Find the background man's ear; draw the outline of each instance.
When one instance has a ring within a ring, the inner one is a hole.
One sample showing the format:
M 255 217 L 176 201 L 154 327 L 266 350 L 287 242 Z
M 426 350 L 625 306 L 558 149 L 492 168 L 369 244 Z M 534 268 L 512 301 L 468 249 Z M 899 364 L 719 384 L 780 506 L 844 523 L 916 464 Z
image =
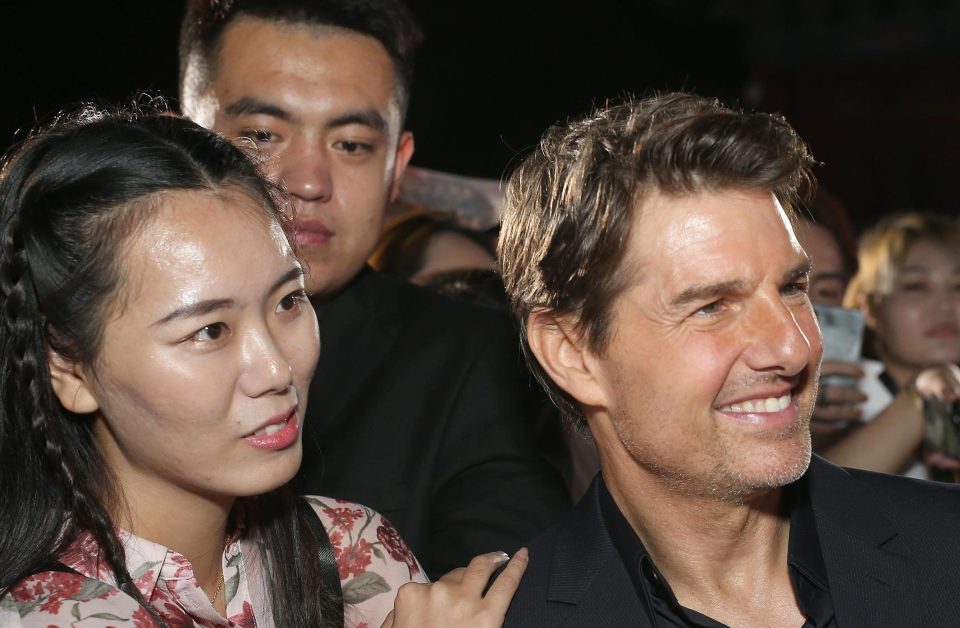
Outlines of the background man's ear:
M 403 131 L 399 137 L 395 159 L 394 169 L 389 198 L 390 202 L 395 201 L 399 193 L 401 179 L 414 152 L 415 143 L 413 133 L 409 131 Z
M 100 407 L 86 381 L 82 366 L 75 362 L 68 360 L 52 349 L 48 347 L 48 365 L 53 389 L 62 406 L 69 411 L 78 414 L 85 414 L 94 412 Z
M 596 363 L 584 337 L 569 321 L 540 310 L 531 313 L 526 322 L 528 344 L 532 352 L 546 373 L 556 384 L 584 406 L 606 407 L 607 401 L 603 386 L 598 378 Z

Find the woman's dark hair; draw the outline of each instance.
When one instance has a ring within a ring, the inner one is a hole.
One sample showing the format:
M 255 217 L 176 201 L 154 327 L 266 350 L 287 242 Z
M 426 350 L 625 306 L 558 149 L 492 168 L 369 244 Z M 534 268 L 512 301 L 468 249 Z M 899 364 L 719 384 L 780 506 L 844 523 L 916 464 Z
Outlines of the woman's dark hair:
M 89 107 L 32 136 L 5 162 L 0 181 L 0 596 L 24 578 L 51 565 L 82 531 L 92 534 L 122 590 L 137 600 L 160 625 L 164 623 L 135 587 L 125 566 L 125 553 L 109 513 L 123 503 L 92 435 L 92 416 L 74 414 L 64 409 L 53 392 L 48 364 L 49 350 L 75 363 L 94 364 L 101 345 L 105 317 L 121 296 L 123 277 L 120 254 L 132 235 L 155 216 L 162 195 L 180 191 L 237 191 L 256 201 L 268 219 L 288 224 L 275 198 L 275 190 L 259 176 L 253 163 L 229 142 L 186 120 L 153 112 L 102 112 Z M 322 594 L 316 544 L 285 486 L 269 494 L 237 503 L 246 509 L 247 529 L 258 529 L 271 563 L 266 567 L 275 623 L 282 626 L 318 626 L 342 621 L 342 613 Z

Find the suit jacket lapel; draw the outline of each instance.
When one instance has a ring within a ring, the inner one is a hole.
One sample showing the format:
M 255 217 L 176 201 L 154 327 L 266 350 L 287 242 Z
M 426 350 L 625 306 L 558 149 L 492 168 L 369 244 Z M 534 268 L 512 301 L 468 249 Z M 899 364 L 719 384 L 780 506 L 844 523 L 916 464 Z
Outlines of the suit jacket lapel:
M 868 489 L 842 469 L 815 457 L 811 465 L 809 480 L 812 502 L 838 625 L 845 626 L 912 625 L 921 614 L 919 593 L 916 589 L 917 567 L 909 558 L 897 554 L 893 548 L 899 532 L 881 510 L 880 503 Z
M 600 480 L 598 475 L 591 488 L 578 505 L 573 520 L 558 533 L 552 562 L 547 596 L 548 602 L 569 605 L 569 612 L 560 625 L 579 626 L 647 626 L 648 612 L 641 606 L 625 568 L 602 521 L 597 487 Z
M 311 384 L 309 407 L 322 409 L 314 415 L 317 430 L 323 430 L 341 421 L 345 404 L 360 394 L 363 387 L 370 386 L 368 379 L 397 340 L 399 334 L 401 314 L 398 310 L 398 292 L 393 282 L 386 282 L 368 267 L 346 289 L 331 302 L 317 307 L 321 344 L 321 349 L 316 372 Z

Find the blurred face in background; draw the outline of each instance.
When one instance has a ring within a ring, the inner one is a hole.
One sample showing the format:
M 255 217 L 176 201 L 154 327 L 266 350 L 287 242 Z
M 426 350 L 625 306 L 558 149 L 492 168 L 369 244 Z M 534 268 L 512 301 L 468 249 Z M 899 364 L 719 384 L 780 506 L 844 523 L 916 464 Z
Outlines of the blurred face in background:
M 960 362 L 960 251 L 949 250 L 942 244 L 929 240 L 920 240 L 910 248 L 896 272 L 890 294 L 871 296 L 867 322 L 876 335 L 875 347 L 880 358 L 888 365 L 904 371 L 918 371 L 935 364 Z
M 840 247 L 835 237 L 826 228 L 805 220 L 798 220 L 795 226 L 795 234 L 801 245 L 813 263 L 809 287 L 809 296 L 812 303 L 819 304 L 841 306 L 849 277 L 844 264 Z

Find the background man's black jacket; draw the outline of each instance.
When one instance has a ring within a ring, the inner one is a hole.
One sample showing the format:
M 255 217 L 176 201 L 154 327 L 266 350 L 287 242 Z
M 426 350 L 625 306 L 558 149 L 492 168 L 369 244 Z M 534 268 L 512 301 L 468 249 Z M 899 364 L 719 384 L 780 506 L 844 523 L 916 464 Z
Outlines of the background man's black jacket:
M 304 429 L 304 461 L 298 476 L 300 492 L 350 499 L 376 509 L 393 523 L 433 578 L 456 566 L 464 566 L 473 555 L 498 549 L 511 553 L 525 541 L 557 521 L 570 507 L 561 473 L 538 451 L 553 450 L 559 441 L 559 419 L 539 433 L 535 423 L 542 414 L 542 393 L 523 368 L 517 337 L 507 316 L 490 309 L 454 302 L 407 283 L 366 269 L 333 301 L 318 308 L 321 348 L 317 370 L 311 385 Z M 557 439 L 550 443 L 535 443 L 535 439 Z
M 900 628 L 910 626 L 956 628 L 960 623 L 960 487 L 837 467 L 815 456 L 807 473 L 811 498 L 838 627 Z M 596 483 L 565 522 L 543 534 L 530 545 L 530 563 L 504 623 L 504 627 L 578 627 L 603 628 L 652 626 L 650 615 L 635 593 L 635 589 L 601 519 Z

